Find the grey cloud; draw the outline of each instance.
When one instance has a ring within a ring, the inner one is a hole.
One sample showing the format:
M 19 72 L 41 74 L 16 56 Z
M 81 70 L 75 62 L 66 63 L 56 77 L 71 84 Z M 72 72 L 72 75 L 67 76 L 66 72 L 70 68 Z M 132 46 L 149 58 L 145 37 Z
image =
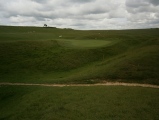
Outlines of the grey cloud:
M 110 10 L 108 10 L 104 8 L 99 6 L 100 7 L 96 6 L 98 7 L 93 6 L 91 7 L 90 7 L 86 9 L 81 9 L 81 13 L 84 14 L 100 14 L 108 12 Z
M 0 0 L 0 24 L 17 25 L 34 25 L 40 26 L 46 23 L 50 26 L 69 28 L 71 27 L 77 29 L 118 29 L 133 28 L 152 27 L 154 24 L 154 27 L 158 25 L 159 13 L 159 0 L 6 0 Z
M 135 14 L 146 13 L 147 12 L 148 13 L 153 12 L 157 12 L 158 10 L 158 8 L 157 7 L 149 6 L 141 6 L 137 8 L 135 8 L 127 7 L 127 11 L 130 13 Z
M 158 17 L 159 11 L 159 1 L 157 0 L 126 0 L 126 4 L 124 5 L 126 5 L 127 15 L 127 19 L 130 26 L 132 27 L 132 25 L 137 28 L 155 27 L 159 26 L 159 21 Z
M 128 7 L 137 8 L 142 6 L 149 7 L 152 3 L 152 5 L 157 6 L 159 5 L 159 0 L 126 0 L 126 6 Z
M 94 2 L 96 0 L 69 0 L 69 2 L 74 3 L 72 2 L 79 3 L 83 3 Z
M 126 0 L 126 7 L 135 8 L 137 8 L 141 6 L 149 6 L 148 0 Z
M 156 6 L 158 6 L 159 4 L 159 0 L 149 0 L 149 2 Z
M 152 24 L 155 25 L 159 25 L 159 20 L 157 18 L 156 20 L 148 21 L 148 22 L 151 26 Z
M 129 13 L 134 14 L 146 13 L 144 14 L 148 13 L 158 13 L 159 7 L 159 6 L 152 6 L 152 2 L 156 0 L 126 0 L 126 9 Z
M 38 3 L 46 3 L 47 0 L 30 0 Z
M 156 16 L 159 20 L 159 13 L 155 13 L 155 18 Z

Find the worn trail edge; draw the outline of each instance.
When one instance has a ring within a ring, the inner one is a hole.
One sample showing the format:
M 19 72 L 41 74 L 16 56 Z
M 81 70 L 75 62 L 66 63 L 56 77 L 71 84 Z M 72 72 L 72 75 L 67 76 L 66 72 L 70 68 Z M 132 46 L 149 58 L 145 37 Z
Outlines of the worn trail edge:
M 78 86 L 133 86 L 144 87 L 155 88 L 159 88 L 159 86 L 157 85 L 144 84 L 132 83 L 128 83 L 114 82 L 108 82 L 104 83 L 90 84 L 39 84 L 25 83 L 0 83 L 0 86 L 39 86 L 54 87 L 60 87 L 75 86 L 73 87 Z

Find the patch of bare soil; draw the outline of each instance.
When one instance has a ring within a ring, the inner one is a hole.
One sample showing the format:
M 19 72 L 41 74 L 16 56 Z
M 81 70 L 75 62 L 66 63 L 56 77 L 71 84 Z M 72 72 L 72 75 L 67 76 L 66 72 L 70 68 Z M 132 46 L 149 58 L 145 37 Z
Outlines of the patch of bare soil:
M 0 83 L 0 86 L 9 86 L 7 85 L 14 86 L 39 86 L 54 87 L 61 87 L 74 86 L 72 87 L 81 86 L 133 86 L 142 87 L 155 88 L 159 88 L 159 86 L 157 85 L 145 84 L 131 83 L 114 82 L 107 82 L 103 83 L 91 84 L 39 84 L 25 83 Z

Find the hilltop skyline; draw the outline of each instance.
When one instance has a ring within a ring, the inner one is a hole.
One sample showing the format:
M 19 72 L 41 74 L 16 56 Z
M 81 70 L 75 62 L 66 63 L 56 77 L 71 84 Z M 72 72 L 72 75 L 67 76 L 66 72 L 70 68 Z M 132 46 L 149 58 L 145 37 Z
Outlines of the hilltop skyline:
M 83 30 L 88 29 L 131 29 L 150 28 L 154 28 L 159 27 L 159 0 L 102 0 L 64 0 L 66 1 L 60 0 L 13 0 L 0 0 L 0 25 L 5 25 L 28 26 L 42 26 L 45 24 L 52 27 L 64 28 L 83 29 Z

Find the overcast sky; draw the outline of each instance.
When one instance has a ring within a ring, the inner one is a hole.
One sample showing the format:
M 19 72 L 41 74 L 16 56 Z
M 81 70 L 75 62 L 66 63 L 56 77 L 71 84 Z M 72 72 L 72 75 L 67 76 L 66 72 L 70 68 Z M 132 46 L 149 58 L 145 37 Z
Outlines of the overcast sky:
M 159 27 L 159 0 L 0 0 L 0 25 L 5 25 L 28 26 L 43 26 L 45 23 L 49 26 L 62 28 L 85 29 L 125 29 L 148 28 L 154 28 Z

